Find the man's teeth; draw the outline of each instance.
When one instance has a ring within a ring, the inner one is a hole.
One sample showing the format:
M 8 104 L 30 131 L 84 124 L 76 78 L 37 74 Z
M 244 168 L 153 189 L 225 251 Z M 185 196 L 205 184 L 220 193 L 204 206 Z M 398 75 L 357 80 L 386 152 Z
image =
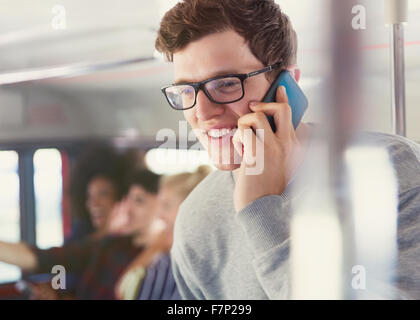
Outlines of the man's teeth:
M 219 138 L 225 136 L 229 134 L 234 133 L 235 130 L 236 132 L 236 128 L 229 129 L 225 128 L 221 129 L 212 129 L 207 132 L 208 135 L 213 138 Z

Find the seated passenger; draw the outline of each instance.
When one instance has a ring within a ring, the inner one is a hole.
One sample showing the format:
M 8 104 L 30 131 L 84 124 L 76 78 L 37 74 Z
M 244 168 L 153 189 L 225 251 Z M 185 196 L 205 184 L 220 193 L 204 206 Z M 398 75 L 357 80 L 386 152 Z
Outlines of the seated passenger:
M 110 235 L 99 238 L 95 237 L 86 237 L 82 240 L 73 242 L 64 246 L 45 250 L 30 246 L 24 243 L 12 243 L 0 242 L 0 261 L 16 265 L 26 271 L 44 273 L 51 273 L 53 267 L 58 265 L 64 267 L 66 272 L 71 272 L 80 276 L 81 280 L 77 288 L 75 296 L 76 299 L 114 299 L 114 287 L 118 279 L 129 263 L 144 250 L 144 236 L 146 232 L 141 229 L 149 226 L 143 223 L 144 216 L 130 216 L 130 227 L 124 235 Z M 156 211 L 159 176 L 147 170 L 140 170 L 134 174 L 137 184 L 138 190 L 142 190 L 141 199 L 138 199 L 138 208 L 137 213 L 144 213 Z
M 126 154 L 120 154 L 115 150 L 107 145 L 88 145 L 77 159 L 74 166 L 71 170 L 70 186 L 71 214 L 71 233 L 65 237 L 64 242 L 65 245 L 75 241 L 78 241 L 87 236 L 101 237 L 105 235 L 106 221 L 110 213 L 116 204 L 126 192 L 126 188 L 124 179 L 133 169 L 136 161 L 131 161 Z M 75 295 L 80 279 L 77 275 L 67 272 L 66 275 L 66 290 L 61 290 L 58 292 L 52 288 L 48 276 L 46 282 L 35 281 L 31 288 L 31 292 L 30 299 L 37 300 L 52 300 L 65 298 Z M 33 280 L 31 276 L 25 277 L 30 283 Z
M 147 249 L 140 253 L 138 257 L 131 263 L 121 278 L 116 288 L 116 295 L 118 299 L 163 300 L 181 299 L 176 287 L 172 272 L 169 252 L 172 245 L 174 224 L 178 209 L 182 202 L 188 195 L 210 172 L 211 168 L 207 166 L 200 166 L 195 173 L 184 173 L 163 177 L 161 180 L 158 197 L 158 211 L 157 218 L 161 219 L 166 223 L 163 229 L 158 227 L 158 224 L 151 224 Z
M 105 222 L 116 203 L 121 200 L 126 191 L 125 179 L 134 169 L 135 161 L 130 160 L 126 154 L 120 154 L 108 146 L 93 145 L 95 146 L 88 146 L 77 160 L 71 174 L 70 188 L 71 210 L 72 230 L 70 236 L 64 240 L 67 242 L 79 239 L 87 235 L 92 235 L 99 236 L 105 234 Z

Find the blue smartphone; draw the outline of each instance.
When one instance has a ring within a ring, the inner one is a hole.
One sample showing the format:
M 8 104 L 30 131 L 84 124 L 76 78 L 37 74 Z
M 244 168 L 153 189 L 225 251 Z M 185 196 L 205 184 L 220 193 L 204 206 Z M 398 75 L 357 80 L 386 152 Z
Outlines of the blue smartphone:
M 308 106 L 308 101 L 302 90 L 300 88 L 295 80 L 287 70 L 283 70 L 274 81 L 270 87 L 262 101 L 265 102 L 276 102 L 276 91 L 279 86 L 285 86 L 288 98 L 289 104 L 291 108 L 292 112 L 292 121 L 295 130 L 302 119 L 304 113 Z M 274 133 L 276 130 L 276 128 L 273 117 L 267 115 L 267 118 Z

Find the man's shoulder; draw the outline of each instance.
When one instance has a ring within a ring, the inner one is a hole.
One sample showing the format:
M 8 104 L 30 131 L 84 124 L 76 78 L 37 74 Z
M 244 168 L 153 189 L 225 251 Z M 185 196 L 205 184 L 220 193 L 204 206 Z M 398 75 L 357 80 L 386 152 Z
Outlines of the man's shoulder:
M 355 136 L 353 140 L 354 144 L 359 144 L 385 147 L 389 152 L 392 157 L 399 156 L 397 155 L 405 152 L 409 153 L 409 159 L 413 161 L 420 162 L 420 142 L 416 142 L 408 138 L 397 135 L 387 133 L 372 131 L 359 131 Z M 314 136 L 325 136 L 326 132 L 326 126 L 322 124 L 316 123 L 312 123 L 315 132 Z
M 194 210 L 196 208 L 205 209 L 212 206 L 217 204 L 219 201 L 232 196 L 233 192 L 233 182 L 232 173 L 228 171 L 215 170 L 204 179 L 188 196 L 184 201 L 181 206 L 181 210 L 184 210 L 188 208 L 188 210 Z M 227 194 L 228 191 L 232 192 L 229 194 Z
M 407 152 L 411 153 L 413 157 L 415 157 L 417 161 L 420 161 L 420 144 L 414 141 L 404 137 L 396 135 L 386 133 L 374 132 L 363 132 L 362 134 L 366 141 L 373 143 L 378 143 L 384 146 L 389 150 L 391 155 L 394 155 L 401 152 Z
M 352 146 L 366 146 L 379 147 L 386 150 L 395 172 L 398 180 L 400 194 L 406 191 L 415 189 L 420 190 L 420 144 L 410 139 L 400 136 L 392 134 L 372 131 L 359 131 L 352 140 Z M 314 124 L 317 133 L 321 136 L 326 134 L 324 125 L 320 124 Z
M 198 241 L 207 234 L 199 231 L 210 228 L 218 224 L 226 213 L 231 207 L 233 211 L 233 181 L 232 172 L 216 170 L 204 179 L 188 196 L 181 205 L 178 214 L 175 225 L 175 232 L 179 237 L 184 238 L 199 237 Z
M 392 163 L 399 181 L 400 193 L 411 189 L 420 188 L 420 145 L 414 141 L 404 137 L 385 133 L 371 132 L 365 132 L 363 135 L 363 141 L 368 143 L 370 145 L 380 146 L 384 148 L 388 151 L 389 157 Z

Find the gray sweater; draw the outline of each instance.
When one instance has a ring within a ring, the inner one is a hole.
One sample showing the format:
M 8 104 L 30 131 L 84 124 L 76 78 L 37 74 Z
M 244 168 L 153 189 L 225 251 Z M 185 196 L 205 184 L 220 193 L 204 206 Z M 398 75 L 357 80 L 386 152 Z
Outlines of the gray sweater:
M 288 268 L 289 250 L 289 228 L 291 212 L 291 204 L 296 197 L 293 193 L 296 188 L 292 188 L 293 183 L 289 184 L 283 194 L 263 197 L 253 202 L 236 214 L 233 202 L 234 178 L 232 172 L 224 171 L 216 171 L 206 178 L 189 196 L 181 206 L 175 225 L 174 243 L 172 249 L 172 267 L 179 291 L 184 299 L 280 299 L 289 298 L 289 272 Z M 377 133 L 366 133 L 364 137 L 386 147 L 391 157 L 397 175 L 399 187 L 398 251 L 398 275 L 397 284 L 404 297 L 420 299 L 420 146 L 407 139 L 390 135 Z M 309 147 L 307 160 L 313 150 Z

